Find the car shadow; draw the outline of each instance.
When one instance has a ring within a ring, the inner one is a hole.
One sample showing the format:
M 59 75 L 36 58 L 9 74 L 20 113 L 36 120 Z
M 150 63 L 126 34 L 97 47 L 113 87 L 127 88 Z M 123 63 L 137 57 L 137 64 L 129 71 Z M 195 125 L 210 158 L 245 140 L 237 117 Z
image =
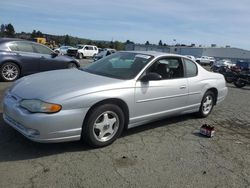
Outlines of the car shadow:
M 48 144 L 42 143 L 37 143 L 29 140 L 12 128 L 5 123 L 4 122 L 2 117 L 2 113 L 0 113 L 0 162 L 15 161 L 33 159 L 59 154 L 65 153 L 69 153 L 83 151 L 93 150 L 96 148 L 92 148 L 80 141 L 61 143 L 52 143 Z M 142 132 L 148 130 L 154 129 L 159 127 L 166 126 L 191 119 L 195 118 L 194 116 L 189 114 L 190 115 L 185 115 L 166 119 L 147 124 L 130 129 L 124 131 L 120 138 L 125 137 Z

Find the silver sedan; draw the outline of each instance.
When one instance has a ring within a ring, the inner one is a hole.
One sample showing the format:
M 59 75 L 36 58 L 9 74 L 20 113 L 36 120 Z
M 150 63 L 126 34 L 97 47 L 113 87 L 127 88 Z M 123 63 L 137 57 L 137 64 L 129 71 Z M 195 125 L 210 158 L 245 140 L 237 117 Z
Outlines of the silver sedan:
M 216 73 L 208 72 L 195 62 L 183 56 L 172 54 L 153 52 L 137 52 L 120 52 L 106 57 L 82 69 L 61 70 L 45 72 L 32 75 L 17 80 L 13 85 L 5 94 L 3 103 L 4 111 L 3 115 L 5 122 L 31 140 L 39 142 L 62 142 L 82 139 L 89 144 L 96 147 L 106 146 L 116 140 L 124 129 L 133 127 L 173 115 L 179 115 L 189 113 L 196 113 L 201 117 L 207 117 L 211 112 L 214 106 L 224 100 L 228 90 L 223 76 Z

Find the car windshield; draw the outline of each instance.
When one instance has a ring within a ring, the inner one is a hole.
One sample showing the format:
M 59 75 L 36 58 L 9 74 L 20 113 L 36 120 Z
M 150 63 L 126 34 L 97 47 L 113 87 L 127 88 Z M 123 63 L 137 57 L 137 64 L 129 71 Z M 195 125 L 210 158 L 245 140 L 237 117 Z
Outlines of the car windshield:
M 89 65 L 82 69 L 83 70 L 87 72 L 104 76 L 120 79 L 125 79 L 125 80 L 134 78 L 149 62 L 153 57 L 153 56 L 138 53 L 126 52 L 120 52 L 116 53 L 101 59 L 92 64 Z

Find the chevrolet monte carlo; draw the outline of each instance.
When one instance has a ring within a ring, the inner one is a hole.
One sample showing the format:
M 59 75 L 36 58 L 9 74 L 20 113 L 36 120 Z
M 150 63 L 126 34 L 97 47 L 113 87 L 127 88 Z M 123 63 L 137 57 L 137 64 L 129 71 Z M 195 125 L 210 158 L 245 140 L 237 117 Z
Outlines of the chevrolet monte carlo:
M 79 70 L 75 69 L 50 71 L 36 74 L 21 78 L 14 83 L 5 94 L 3 105 L 4 112 L 3 117 L 5 122 L 14 128 L 26 137 L 34 141 L 41 142 L 61 142 L 77 140 L 81 139 L 92 146 L 96 147 L 100 147 L 108 145 L 115 141 L 124 129 L 130 128 L 163 118 L 170 116 L 191 113 L 196 113 L 201 117 L 207 117 L 211 112 L 214 106 L 224 100 L 228 92 L 223 75 L 207 71 L 195 62 L 183 56 L 156 52 L 119 52 L 104 58 Z

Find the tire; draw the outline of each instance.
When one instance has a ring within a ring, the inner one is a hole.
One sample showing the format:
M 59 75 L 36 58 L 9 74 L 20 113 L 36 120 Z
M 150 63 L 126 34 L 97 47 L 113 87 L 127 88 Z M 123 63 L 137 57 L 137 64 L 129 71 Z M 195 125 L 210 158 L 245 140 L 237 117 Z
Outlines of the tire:
M 125 121 L 124 114 L 120 107 L 116 105 L 112 104 L 103 104 L 105 105 L 98 106 L 92 110 L 90 112 L 86 120 L 84 123 L 82 131 L 82 140 L 92 147 L 103 147 L 111 144 L 112 143 L 119 137 L 123 130 Z
M 3 81 L 10 82 L 15 80 L 19 78 L 20 76 L 20 69 L 18 65 L 14 63 L 10 62 L 7 62 L 3 64 L 0 69 L 0 77 L 1 77 Z
M 215 103 L 215 96 L 213 92 L 211 91 L 207 91 L 204 95 L 202 99 L 199 111 L 197 115 L 198 115 L 198 117 L 204 118 L 208 116 L 212 111 L 213 107 Z
M 232 83 L 234 80 L 234 78 L 225 76 L 225 79 L 227 83 Z
M 78 68 L 76 64 L 71 62 L 68 64 L 68 68 L 70 69 L 74 68 Z
M 241 88 L 247 85 L 246 84 L 246 83 L 239 80 L 236 80 L 234 83 L 234 84 L 237 88 Z
M 82 53 L 79 53 L 78 56 L 79 59 L 83 59 L 83 57 L 84 57 Z

